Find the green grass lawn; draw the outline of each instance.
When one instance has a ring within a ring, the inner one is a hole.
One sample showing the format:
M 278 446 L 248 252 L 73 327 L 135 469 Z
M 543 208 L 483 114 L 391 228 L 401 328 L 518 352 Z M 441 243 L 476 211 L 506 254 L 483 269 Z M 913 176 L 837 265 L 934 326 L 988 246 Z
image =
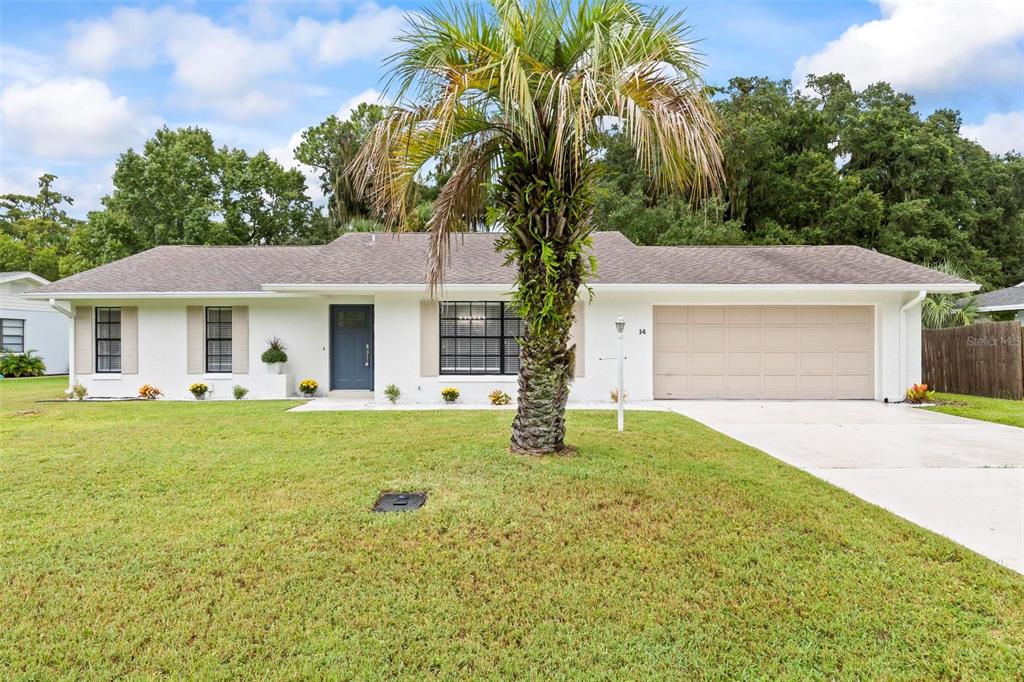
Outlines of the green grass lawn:
M 508 411 L 284 413 L 287 402 L 35 403 L 37 397 L 60 395 L 62 379 L 0 381 L 0 679 L 165 676 L 180 678 L 628 677 L 699 678 L 1020 678 L 1024 673 L 1024 577 L 683 417 L 667 413 L 630 413 L 625 435 L 614 431 L 614 412 L 569 413 L 569 440 L 580 449 L 576 456 L 534 459 L 507 454 Z M 380 490 L 428 490 L 429 502 L 416 513 L 381 515 L 368 511 Z
M 936 393 L 936 399 L 948 401 L 952 404 L 926 408 L 930 410 L 958 416 L 998 423 L 1024 428 L 1024 401 L 1020 401 L 945 393 Z

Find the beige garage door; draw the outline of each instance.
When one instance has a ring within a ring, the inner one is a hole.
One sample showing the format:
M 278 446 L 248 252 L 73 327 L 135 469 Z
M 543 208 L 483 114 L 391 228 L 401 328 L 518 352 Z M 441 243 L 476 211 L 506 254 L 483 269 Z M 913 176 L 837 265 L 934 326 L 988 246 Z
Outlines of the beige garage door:
M 721 398 L 744 399 L 873 399 L 874 357 L 874 315 L 872 306 L 654 306 L 654 397 L 661 399 L 708 399 Z

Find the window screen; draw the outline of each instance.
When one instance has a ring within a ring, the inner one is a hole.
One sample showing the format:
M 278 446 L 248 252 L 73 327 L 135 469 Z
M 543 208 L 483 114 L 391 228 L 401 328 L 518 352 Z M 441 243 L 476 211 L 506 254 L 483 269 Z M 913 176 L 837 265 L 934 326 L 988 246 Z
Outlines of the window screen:
M 518 339 L 523 333 L 523 322 L 509 305 L 500 301 L 445 301 L 440 304 L 440 373 L 450 375 L 483 375 L 516 374 L 519 369 L 519 346 Z
M 5 318 L 0 320 L 0 332 L 2 332 L 2 339 L 0 339 L 0 346 L 4 352 L 20 353 L 24 353 L 24 329 L 25 321 L 22 319 L 15 319 Z
M 232 307 L 206 307 L 206 371 L 212 373 L 230 373 L 232 369 Z
M 96 319 L 95 324 L 96 330 L 96 373 L 117 373 L 121 371 L 121 308 L 97 307 L 95 311 Z

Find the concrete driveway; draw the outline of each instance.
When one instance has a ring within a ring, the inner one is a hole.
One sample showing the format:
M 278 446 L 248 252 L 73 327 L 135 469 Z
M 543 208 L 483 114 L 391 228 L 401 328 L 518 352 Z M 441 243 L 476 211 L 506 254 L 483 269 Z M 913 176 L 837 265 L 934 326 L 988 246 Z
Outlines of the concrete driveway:
M 749 401 L 663 401 L 664 407 L 692 418 L 950 539 L 1024 574 L 1024 429 L 929 412 L 917 408 L 866 401 L 754 402 Z

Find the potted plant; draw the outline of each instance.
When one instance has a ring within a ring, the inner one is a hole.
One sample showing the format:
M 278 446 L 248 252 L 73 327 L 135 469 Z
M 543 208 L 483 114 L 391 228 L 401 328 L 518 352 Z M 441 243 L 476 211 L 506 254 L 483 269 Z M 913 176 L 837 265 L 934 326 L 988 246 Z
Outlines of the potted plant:
M 268 348 L 261 354 L 261 359 L 265 364 L 270 374 L 280 374 L 283 363 L 287 362 L 286 346 L 282 340 L 275 336 L 267 339 Z
M 299 391 L 308 398 L 312 398 L 316 393 L 318 389 L 318 382 L 312 379 L 304 379 L 299 384 Z
M 190 385 L 189 390 L 197 400 L 204 400 L 210 388 L 204 383 L 198 382 Z
M 453 403 L 460 397 L 460 392 L 458 388 L 452 387 L 446 387 L 441 389 L 441 395 L 445 402 L 449 404 Z

